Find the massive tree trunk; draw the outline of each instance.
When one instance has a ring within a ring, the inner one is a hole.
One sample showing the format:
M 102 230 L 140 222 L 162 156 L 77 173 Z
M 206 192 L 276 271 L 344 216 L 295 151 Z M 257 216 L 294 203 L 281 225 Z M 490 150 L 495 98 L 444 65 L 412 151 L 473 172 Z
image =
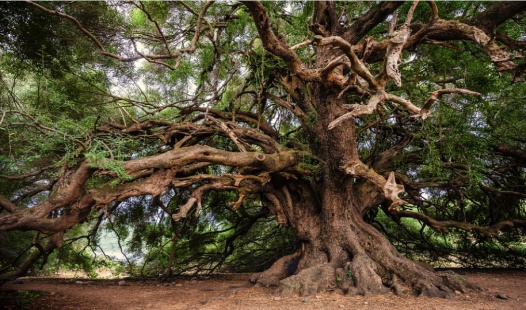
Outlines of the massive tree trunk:
M 335 68 L 320 82 L 312 84 L 310 102 L 315 110 L 315 117 L 311 117 L 311 129 L 309 133 L 311 151 L 320 162 L 319 175 L 309 184 L 283 181 L 274 183 L 274 189 L 289 223 L 303 242 L 301 250 L 279 260 L 268 271 L 255 275 L 251 280 L 265 286 L 277 286 L 280 293 L 286 295 L 311 295 L 321 291 L 339 291 L 345 294 L 379 294 L 393 291 L 397 294 L 411 293 L 436 297 L 450 297 L 456 291 L 462 292 L 477 288 L 448 273 L 440 275 L 434 272 L 432 267 L 422 263 L 416 263 L 404 257 L 395 248 L 380 232 L 364 221 L 363 216 L 369 208 L 379 208 L 382 203 L 389 202 L 379 186 L 370 177 L 360 178 L 344 169 L 350 165 L 363 166 L 358 153 L 357 136 L 354 118 L 343 120 L 339 126 L 331 126 L 331 122 L 348 112 L 345 96 L 341 96 L 342 88 L 337 86 L 338 75 L 342 72 Z M 316 51 L 316 68 L 325 68 L 344 53 L 340 50 L 320 43 Z M 331 26 L 330 8 L 317 3 L 327 16 L 317 18 L 322 21 L 325 37 L 338 30 L 336 26 Z M 377 167 L 373 174 L 379 178 L 388 173 L 386 165 Z
M 291 225 L 303 242 L 302 248 L 296 253 L 278 260 L 272 268 L 254 276 L 251 280 L 265 286 L 278 286 L 278 292 L 286 296 L 297 294 L 304 296 L 324 291 L 338 291 L 345 294 L 353 295 L 358 294 L 362 295 L 387 293 L 390 289 L 397 294 L 413 293 L 419 295 L 449 298 L 456 290 L 463 293 L 470 289 L 479 289 L 450 273 L 438 274 L 428 265 L 411 261 L 400 254 L 389 241 L 373 227 L 363 220 L 363 206 L 353 187 L 354 179 L 341 173 L 326 174 L 323 181 L 316 186 L 301 186 L 282 183 L 280 190 L 282 195 L 277 195 L 284 206 L 292 206 L 284 210 Z M 315 192 L 321 193 L 318 201 Z
M 420 295 L 439 297 L 449 297 L 456 291 L 464 292 L 476 287 L 451 274 L 436 274 L 430 266 L 414 262 L 401 255 L 387 239 L 363 219 L 365 210 L 371 206 L 378 207 L 383 200 L 383 196 L 369 184 L 359 182 L 353 177 L 344 173 L 338 163 L 345 163 L 351 159 L 355 141 L 353 126 L 346 126 L 347 131 L 337 128 L 331 131 L 324 130 L 335 113 L 335 107 L 341 106 L 341 101 L 321 88 L 317 91 L 316 98 L 324 98 L 324 102 L 319 104 L 324 110 L 319 113 L 320 117 L 316 126 L 316 138 L 311 151 L 323 162 L 319 178 L 308 184 L 291 183 L 284 180 L 274 185 L 273 191 L 283 207 L 289 223 L 303 241 L 302 249 L 294 254 L 278 260 L 272 268 L 265 272 L 255 275 L 251 280 L 266 286 L 278 286 L 278 292 L 285 295 L 311 295 L 321 291 L 331 291 L 336 290 L 346 294 L 359 294 L 363 295 L 385 293 L 390 289 L 399 294 L 410 292 Z M 365 197 L 359 195 L 366 193 Z

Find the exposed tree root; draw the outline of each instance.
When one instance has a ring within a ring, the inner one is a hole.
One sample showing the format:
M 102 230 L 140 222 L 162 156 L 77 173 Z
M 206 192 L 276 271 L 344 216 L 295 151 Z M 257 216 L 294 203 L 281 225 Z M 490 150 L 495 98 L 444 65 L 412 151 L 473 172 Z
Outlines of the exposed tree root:
M 411 263 L 414 267 L 398 273 L 381 266 L 365 254 L 356 254 L 351 262 L 346 262 L 345 266 L 336 268 L 329 263 L 321 263 L 301 270 L 295 274 L 291 274 L 291 264 L 295 269 L 299 256 L 298 252 L 278 260 L 269 270 L 252 276 L 251 281 L 264 286 L 277 286 L 276 293 L 284 297 L 296 295 L 305 296 L 313 295 L 320 292 L 333 291 L 350 296 L 359 295 L 371 295 L 386 294 L 391 291 L 397 295 L 411 295 L 431 297 L 449 298 L 461 293 L 466 293 L 472 291 L 480 291 L 481 288 L 467 281 L 462 277 L 451 271 L 438 273 L 431 270 L 427 267 Z
M 300 257 L 301 253 L 299 250 L 298 252 L 282 257 L 275 262 L 270 268 L 260 273 L 255 274 L 250 278 L 250 282 L 255 283 L 259 285 L 267 287 L 274 286 L 278 286 L 281 280 L 295 273 L 299 257 Z
M 297 274 L 284 279 L 280 283 L 276 292 L 282 296 L 286 297 L 298 294 L 301 296 L 307 296 L 316 294 L 318 292 L 329 291 L 333 291 L 337 288 L 336 281 L 336 270 L 328 264 L 322 264 L 302 270 Z
M 388 290 L 384 285 L 380 273 L 379 267 L 377 264 L 364 254 L 357 254 L 347 268 L 345 276 L 346 280 L 354 282 L 354 286 L 349 287 L 346 293 L 350 295 L 369 295 L 384 294 L 388 292 Z

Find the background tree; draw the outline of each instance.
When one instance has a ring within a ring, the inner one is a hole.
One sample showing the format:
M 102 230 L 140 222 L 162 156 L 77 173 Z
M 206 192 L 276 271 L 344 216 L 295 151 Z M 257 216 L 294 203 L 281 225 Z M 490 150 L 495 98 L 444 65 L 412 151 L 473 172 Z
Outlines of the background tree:
M 164 234 L 158 223 L 172 229 L 166 238 L 173 248 L 167 262 L 170 273 L 178 244 L 186 231 L 202 231 L 203 219 L 235 222 L 235 230 L 213 239 L 224 243 L 224 254 L 232 254 L 232 241 L 245 234 L 268 213 L 274 215 L 278 224 L 290 227 L 302 244 L 297 251 L 276 261 L 268 270 L 254 276 L 252 281 L 265 285 L 278 285 L 283 294 L 306 294 L 335 289 L 351 294 L 413 291 L 422 295 L 447 297 L 455 290 L 463 292 L 471 286 L 450 274 L 438 274 L 402 256 L 384 235 L 401 240 L 405 235 L 394 236 L 389 220 L 407 228 L 409 238 L 416 230 L 429 243 L 431 232 L 464 231 L 446 242 L 475 247 L 506 232 L 505 238 L 520 242 L 521 235 L 506 228 L 525 229 L 524 104 L 524 13 L 526 6 L 523 2 L 411 2 L 271 2 L 215 3 L 211 2 L 39 3 L 2 4 L 2 19 L 12 21 L 3 26 L 2 143 L 2 184 L 0 231 L 38 231 L 32 242 L 36 249 L 21 265 L 2 274 L 5 280 L 24 273 L 35 260 L 62 246 L 65 233 L 83 221 L 94 222 L 93 234 L 106 217 L 117 235 L 130 233 L 137 250 Z M 45 32 L 32 41 L 33 26 L 49 22 L 54 27 L 37 27 Z M 522 246 L 509 246 L 520 262 Z M 132 224 L 135 231 L 121 228 Z

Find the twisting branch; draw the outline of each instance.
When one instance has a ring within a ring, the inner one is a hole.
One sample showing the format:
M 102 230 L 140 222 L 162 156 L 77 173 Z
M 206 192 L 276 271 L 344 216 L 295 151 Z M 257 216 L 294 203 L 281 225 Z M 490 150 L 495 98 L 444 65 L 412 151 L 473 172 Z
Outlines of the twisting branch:
M 308 69 L 306 65 L 301 60 L 297 54 L 288 46 L 284 42 L 280 41 L 276 35 L 272 30 L 270 20 L 263 5 L 259 2 L 255 1 L 246 1 L 242 3 L 248 8 L 251 13 L 258 31 L 260 38 L 264 45 L 265 49 L 284 60 L 286 62 L 289 69 L 300 78 L 305 81 L 315 81 L 319 80 L 319 74 L 316 70 Z
M 392 94 L 386 93 L 385 99 L 388 101 L 394 102 L 399 104 L 408 111 L 412 114 L 418 116 L 421 110 L 420 108 L 416 106 L 410 101 L 398 96 Z
M 150 62 L 161 64 L 173 68 L 175 68 L 165 63 L 159 62 L 161 60 L 165 60 L 178 58 L 185 54 L 190 54 L 194 53 L 197 47 L 197 41 L 200 39 L 202 30 L 202 24 L 207 11 L 214 2 L 212 1 L 206 3 L 200 12 L 198 18 L 197 23 L 193 37 L 188 48 L 183 48 L 175 50 L 174 52 L 163 55 L 144 54 L 140 54 L 130 57 L 122 57 L 116 54 L 107 51 L 103 44 L 73 16 L 53 10 L 48 9 L 39 4 L 29 0 L 23 0 L 27 3 L 46 13 L 64 18 L 70 21 L 94 43 L 98 48 L 101 54 L 118 60 L 122 62 L 133 62 L 141 59 L 145 59 Z
M 225 132 L 230 139 L 231 139 L 241 152 L 247 152 L 246 148 L 243 145 L 239 140 L 239 139 L 235 134 L 228 126 L 226 123 L 220 121 L 209 115 L 206 118 L 214 122 L 221 130 Z
M 330 44 L 336 46 L 342 50 L 349 59 L 351 64 L 351 69 L 359 76 L 364 79 L 368 83 L 370 88 L 377 90 L 381 88 L 381 86 L 368 69 L 365 65 L 357 56 L 354 52 L 351 44 L 340 37 L 335 36 L 329 37 L 315 36 L 313 42 L 320 46 L 328 45 Z
M 322 70 L 320 74 L 322 81 L 328 81 L 328 78 L 330 74 L 331 74 L 333 70 L 340 66 L 344 66 L 348 68 L 349 67 L 348 62 L 345 61 L 345 57 L 346 56 L 342 55 L 338 57 L 329 62 Z M 339 83 L 342 84 L 344 83 Z
M 292 50 L 293 50 L 303 47 L 311 45 L 314 42 L 311 40 L 306 40 L 306 41 L 299 43 L 289 48 Z
M 291 174 L 297 173 L 296 166 L 301 160 L 305 153 L 291 150 L 280 151 L 270 154 L 266 154 L 258 152 L 230 152 L 203 145 L 196 145 L 189 147 L 181 147 L 162 153 L 127 161 L 121 164 L 125 172 L 134 181 L 110 186 L 101 186 L 86 191 L 85 184 L 95 173 L 104 171 L 96 167 L 96 163 L 82 162 L 76 170 L 66 171 L 54 187 L 51 196 L 41 203 L 29 209 L 19 209 L 11 202 L 4 198 L 0 199 L 0 206 L 9 212 L 0 216 L 0 230 L 12 230 L 17 229 L 46 231 L 50 232 L 61 231 L 70 228 L 87 217 L 93 208 L 104 207 L 114 201 L 121 201 L 129 197 L 149 195 L 157 196 L 162 194 L 174 186 L 180 187 L 189 186 L 195 184 L 196 180 L 188 180 L 182 183 L 174 183 L 174 177 L 179 173 L 186 173 L 207 165 L 216 164 L 233 167 L 238 167 L 238 174 L 242 170 L 253 175 L 258 175 L 257 178 L 245 177 L 246 182 L 235 177 L 224 176 L 215 183 L 204 185 L 193 191 L 195 200 L 193 204 L 189 202 L 186 206 L 190 208 L 199 201 L 199 197 L 206 191 L 214 189 L 219 190 L 235 190 L 244 195 L 265 183 L 273 172 L 287 172 Z M 69 212 L 58 218 L 48 218 L 49 212 L 62 208 Z
M 423 106 L 420 112 L 422 119 L 426 119 L 429 116 L 430 112 L 431 105 L 441 96 L 445 94 L 450 94 L 455 93 L 471 95 L 480 97 L 481 95 L 480 93 L 472 91 L 465 89 L 458 88 L 455 88 L 451 89 L 443 89 L 435 91 L 432 93 Z
M 171 216 L 174 221 L 178 221 L 182 219 L 187 217 L 190 211 L 197 202 L 198 206 L 198 209 L 201 209 L 201 197 L 198 198 L 194 197 L 190 197 L 187 202 L 183 205 L 179 207 L 179 212 L 176 213 L 171 215 Z
M 423 43 L 440 45 L 455 49 L 459 48 L 447 41 L 466 40 L 472 41 L 479 45 L 493 63 L 498 72 L 509 72 L 514 74 L 514 82 L 521 81 L 521 76 L 525 71 L 512 61 L 519 57 L 525 57 L 522 55 L 510 55 L 505 46 L 498 46 L 493 38 L 494 34 L 494 29 L 509 18 L 526 10 L 526 4 L 522 2 L 505 2 L 496 3 L 491 6 L 485 11 L 470 20 L 463 22 L 445 20 L 438 18 L 438 11 L 433 2 L 428 2 L 431 7 L 432 15 L 431 20 L 427 25 L 417 22 L 410 25 L 411 30 L 416 33 L 408 39 L 403 48 L 406 49 L 413 49 L 419 44 Z M 370 51 L 364 59 L 369 63 L 384 61 L 390 38 L 379 42 L 373 42 L 372 45 L 364 41 L 354 48 L 356 52 L 361 49 L 366 45 L 370 46 Z M 351 42 L 357 45 L 357 42 Z
M 407 14 L 406 19 L 404 23 L 405 26 L 409 26 L 411 23 L 415 9 L 419 2 L 419 0 L 414 0 L 412 5 L 409 10 Z
M 208 181 L 208 183 L 193 189 L 187 202 L 183 205 L 179 207 L 179 211 L 171 215 L 173 220 L 178 221 L 188 217 L 195 206 L 197 207 L 194 212 L 198 212 L 202 207 L 201 203 L 203 195 L 212 190 L 221 191 L 229 190 L 239 192 L 238 200 L 231 204 L 232 209 L 236 210 L 250 193 L 260 192 L 262 185 L 269 181 L 270 177 L 266 176 L 240 175 L 232 175 L 228 174 L 223 176 L 207 175 L 197 175 L 173 181 L 172 184 L 175 187 L 187 187 L 199 181 Z M 240 183 L 245 180 L 244 185 Z
M 398 31 L 394 31 L 390 36 L 384 64 L 384 71 L 380 75 L 378 79 L 383 86 L 388 82 L 387 77 L 393 79 L 397 86 L 401 86 L 401 75 L 398 68 L 401 62 L 401 57 L 404 46 L 411 33 L 410 25 L 415 8 L 418 4 L 419 0 L 415 0 L 408 13 L 405 22 Z
M 330 130 L 337 126 L 337 125 L 345 120 L 361 116 L 362 115 L 367 115 L 373 113 L 376 109 L 379 103 L 383 101 L 387 93 L 381 91 L 371 97 L 366 105 L 359 105 L 355 107 L 352 111 L 343 115 L 339 117 L 333 121 L 328 125 L 328 129 Z
M 414 48 L 413 43 L 415 43 L 423 41 L 428 33 L 428 30 L 438 21 L 439 17 L 438 13 L 438 9 L 434 1 L 433 0 L 430 0 L 426 1 L 429 5 L 431 9 L 431 13 L 432 13 L 429 23 L 425 25 L 422 29 L 419 30 L 407 40 L 407 42 L 403 48 L 410 49 Z
M 162 39 L 166 49 L 167 50 L 169 54 L 171 54 L 170 49 L 170 47 L 162 30 L 157 21 L 153 20 L 152 16 L 151 15 L 146 8 L 143 2 L 141 0 L 140 5 L 136 5 L 136 7 L 146 14 L 147 18 L 152 22 L 153 22 Z
M 443 95 L 456 93 L 459 94 L 464 94 L 476 96 L 481 96 L 480 93 L 465 89 L 457 88 L 453 88 L 451 89 L 442 89 L 432 92 L 430 97 L 426 101 L 422 107 L 423 108 L 419 108 L 410 102 L 410 101 L 395 95 L 386 93 L 385 98 L 386 100 L 398 103 L 408 111 L 412 113 L 415 117 L 420 117 L 424 120 L 429 117 L 431 105 Z
M 277 137 L 278 135 L 275 129 L 273 129 L 267 121 L 262 119 L 258 119 L 258 117 L 255 113 L 240 111 L 236 111 L 234 117 L 234 113 L 227 112 L 214 109 L 194 107 L 185 108 L 180 111 L 181 115 L 188 115 L 192 112 L 198 111 L 200 112 L 204 112 L 208 115 L 213 115 L 218 118 L 226 120 L 232 120 L 235 116 L 235 120 L 246 123 L 258 128 L 266 134 L 272 137 Z M 204 118 L 204 114 L 199 116 L 193 120 Z
M 442 41 L 447 40 L 471 40 L 480 46 L 493 63 L 497 71 L 502 72 L 514 72 L 517 65 L 512 61 L 515 57 L 510 55 L 504 46 L 497 45 L 490 35 L 475 26 L 470 25 L 455 21 L 448 21 L 440 19 L 432 26 L 428 30 L 431 34 L 427 35 L 427 39 Z

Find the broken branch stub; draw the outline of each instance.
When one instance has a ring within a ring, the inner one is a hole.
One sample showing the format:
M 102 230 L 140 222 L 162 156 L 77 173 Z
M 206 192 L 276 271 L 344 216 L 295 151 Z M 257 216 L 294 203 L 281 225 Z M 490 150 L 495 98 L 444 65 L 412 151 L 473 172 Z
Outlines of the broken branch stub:
M 352 111 L 343 115 L 339 117 L 333 121 L 328 125 L 328 129 L 330 130 L 337 126 L 337 125 L 345 120 L 352 118 L 358 117 L 362 115 L 368 115 L 374 112 L 379 104 L 385 97 L 385 92 L 380 92 L 371 97 L 367 105 L 359 105 L 355 107 Z
M 395 178 L 395 173 L 391 171 L 387 180 L 381 175 L 374 170 L 358 160 L 353 161 L 348 163 L 342 167 L 345 173 L 359 177 L 365 179 L 373 184 L 379 190 L 381 190 L 384 197 L 392 202 L 388 210 L 397 210 L 399 206 L 404 205 L 402 204 L 408 203 L 402 199 L 398 197 L 399 194 L 405 191 L 403 184 L 397 184 Z
M 179 211 L 178 213 L 172 215 L 172 219 L 177 222 L 178 221 L 179 221 L 182 219 L 187 217 L 189 212 L 196 202 L 198 202 L 198 199 L 194 197 L 191 197 L 184 205 L 180 206 Z
M 397 210 L 399 206 L 400 206 L 406 203 L 406 202 L 398 197 L 398 195 L 405 191 L 404 186 L 401 184 L 397 184 L 395 180 L 395 173 L 391 172 L 383 188 L 383 190 L 385 197 L 392 201 L 392 203 L 389 208 L 389 210 Z
M 386 53 L 385 69 L 387 76 L 393 79 L 396 85 L 400 87 L 402 85 L 401 78 L 401 74 L 399 70 L 399 66 L 401 62 L 401 56 L 403 49 L 404 45 L 409 37 L 411 33 L 411 29 L 407 25 L 403 25 L 399 30 L 394 32 L 389 40 L 389 44 Z

